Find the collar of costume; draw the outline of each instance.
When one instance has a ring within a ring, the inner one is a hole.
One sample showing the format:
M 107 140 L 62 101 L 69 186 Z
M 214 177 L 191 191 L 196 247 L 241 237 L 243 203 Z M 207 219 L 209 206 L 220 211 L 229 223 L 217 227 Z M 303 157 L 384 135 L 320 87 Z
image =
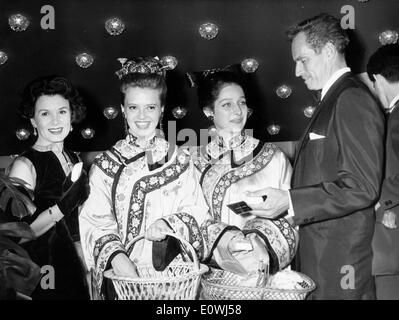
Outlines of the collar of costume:
M 222 149 L 233 149 L 239 146 L 244 142 L 246 138 L 246 134 L 244 130 L 243 130 L 237 135 L 236 135 L 230 139 L 227 143 L 225 142 L 222 136 L 218 135 L 215 139 L 218 146 Z
M 143 149 L 137 142 L 138 138 L 131 133 L 129 131 L 129 133 L 126 138 L 127 143 L 131 144 L 131 145 L 136 147 L 142 150 L 143 151 L 149 150 L 154 148 L 156 143 L 156 137 L 157 139 L 155 132 L 154 134 L 147 142 Z
M 127 165 L 140 159 L 144 159 L 147 164 L 150 171 L 152 171 L 158 168 L 167 162 L 174 151 L 174 147 L 168 143 L 165 139 L 155 136 L 148 140 L 147 146 L 143 149 L 135 143 L 138 139 L 133 135 L 129 134 L 124 140 L 121 140 L 114 146 L 113 151 L 124 164 Z
M 213 140 L 206 146 L 205 151 L 208 157 L 208 161 L 212 161 L 211 162 L 220 160 L 228 156 L 230 162 L 232 167 L 236 167 L 242 164 L 248 160 L 247 158 L 248 156 L 253 157 L 254 155 L 253 153 L 260 141 L 250 136 L 248 136 L 244 131 L 238 135 L 234 137 L 229 142 L 228 148 L 225 144 L 220 145 L 220 137 L 217 137 Z

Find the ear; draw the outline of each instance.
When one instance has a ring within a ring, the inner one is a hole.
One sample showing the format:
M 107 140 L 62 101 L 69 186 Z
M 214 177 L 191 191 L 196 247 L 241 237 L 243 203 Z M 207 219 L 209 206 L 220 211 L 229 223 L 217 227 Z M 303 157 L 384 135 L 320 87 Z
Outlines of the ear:
M 380 74 L 373 74 L 373 79 L 374 77 L 375 81 L 381 82 L 385 82 L 386 81 L 385 77 Z
M 164 111 L 164 106 L 161 106 L 161 113 L 165 112 Z
M 33 127 L 36 128 L 37 128 L 36 122 L 35 122 L 34 118 L 31 118 L 30 121 Z
M 332 58 L 333 57 L 337 54 L 337 50 L 333 43 L 329 42 L 327 42 L 324 46 L 322 50 L 328 58 Z
M 214 113 L 212 109 L 209 107 L 204 107 L 203 110 L 204 113 L 207 118 L 214 117 Z
M 125 113 L 124 106 L 123 104 L 120 105 L 121 109 L 123 115 Z

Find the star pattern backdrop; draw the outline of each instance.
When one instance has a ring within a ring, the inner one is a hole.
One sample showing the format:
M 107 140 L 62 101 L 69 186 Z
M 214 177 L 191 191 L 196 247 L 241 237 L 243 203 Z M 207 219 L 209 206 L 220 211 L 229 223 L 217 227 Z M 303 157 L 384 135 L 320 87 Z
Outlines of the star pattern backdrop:
M 24 136 L 31 128 L 28 122 L 20 119 L 16 110 L 24 86 L 36 77 L 52 74 L 64 75 L 76 85 L 81 93 L 88 110 L 87 117 L 75 127 L 65 143 L 75 151 L 95 151 L 107 149 L 125 135 L 120 110 L 120 96 L 115 72 L 121 66 L 117 59 L 122 57 L 151 56 L 167 57 L 176 68 L 168 72 L 167 80 L 169 93 L 163 124 L 166 129 L 169 121 L 176 121 L 177 130 L 188 128 L 197 131 L 208 128 L 211 124 L 197 106 L 196 89 L 190 86 L 184 73 L 220 67 L 241 62 L 253 73 L 247 73 L 250 90 L 249 104 L 253 112 L 246 126 L 253 129 L 255 136 L 266 141 L 289 141 L 299 139 L 312 115 L 315 100 L 301 80 L 295 77 L 295 69 L 285 31 L 291 25 L 323 12 L 332 14 L 339 18 L 345 15 L 340 9 L 347 4 L 354 7 L 355 29 L 350 31 L 351 42 L 347 58 L 349 65 L 356 74 L 364 72 L 368 56 L 382 43 L 397 40 L 399 0 L 215 0 L 117 0 L 113 1 L 97 0 L 40 1 L 36 0 L 1 0 L 0 8 L 0 155 L 16 154 L 32 143 L 32 135 L 26 140 L 17 139 L 17 132 Z M 42 30 L 41 20 L 45 14 L 39 12 L 43 5 L 52 5 L 55 11 L 55 30 Z M 15 31 L 10 27 L 9 18 L 21 13 L 29 22 L 24 31 Z

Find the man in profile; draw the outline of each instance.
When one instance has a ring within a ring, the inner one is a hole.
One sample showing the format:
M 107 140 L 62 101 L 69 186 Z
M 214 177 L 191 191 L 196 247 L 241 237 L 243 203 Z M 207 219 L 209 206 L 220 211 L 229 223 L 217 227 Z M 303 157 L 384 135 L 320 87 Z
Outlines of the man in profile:
M 376 206 L 376 220 L 375 231 L 373 241 L 373 274 L 375 278 L 377 299 L 386 300 L 399 300 L 399 184 L 399 44 L 389 44 L 378 49 L 370 58 L 367 67 L 367 72 L 374 86 L 374 90 L 381 103 L 386 113 L 387 124 L 386 131 L 386 146 L 385 171 L 380 198 Z
M 302 78 L 309 90 L 320 90 L 321 100 L 297 148 L 293 166 L 292 189 L 288 191 L 268 188 L 252 193 L 253 196 L 267 195 L 266 202 L 252 206 L 259 216 L 274 218 L 283 214 L 289 209 L 288 220 L 299 227 L 299 247 L 297 255 L 297 269 L 310 277 L 316 282 L 317 288 L 309 298 L 314 299 L 375 299 L 374 280 L 372 276 L 372 240 L 374 228 L 374 208 L 379 196 L 382 177 L 384 157 L 384 118 L 376 100 L 366 86 L 355 77 L 347 66 L 345 58 L 345 50 L 349 42 L 346 32 L 341 28 L 339 20 L 327 14 L 321 14 L 292 27 L 288 31 L 295 68 L 295 75 Z

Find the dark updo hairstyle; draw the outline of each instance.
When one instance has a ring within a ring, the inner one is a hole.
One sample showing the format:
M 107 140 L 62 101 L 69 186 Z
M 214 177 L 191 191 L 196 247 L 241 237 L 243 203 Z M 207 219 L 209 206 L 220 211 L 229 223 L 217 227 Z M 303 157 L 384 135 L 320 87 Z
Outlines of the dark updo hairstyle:
M 218 97 L 222 89 L 227 86 L 233 84 L 237 85 L 241 87 L 245 93 L 246 91 L 244 83 L 241 78 L 234 73 L 229 71 L 219 71 L 221 72 L 216 72 L 209 75 L 200 80 L 198 84 L 198 91 L 199 105 L 202 109 L 207 108 L 214 110 L 214 104 Z
M 160 96 L 161 106 L 164 106 L 166 101 L 167 88 L 165 78 L 163 75 L 155 73 L 140 73 L 129 73 L 122 77 L 120 81 L 121 101 L 122 105 L 124 105 L 125 95 L 126 90 L 130 87 L 146 88 L 160 90 Z
M 85 118 L 86 112 L 86 107 L 83 105 L 82 100 L 77 90 L 68 79 L 60 76 L 46 76 L 35 79 L 27 85 L 22 94 L 22 100 L 18 110 L 22 117 L 29 119 L 33 118 L 35 113 L 35 106 L 38 99 L 42 96 L 50 96 L 59 95 L 69 101 L 71 112 L 71 123 L 79 123 Z

